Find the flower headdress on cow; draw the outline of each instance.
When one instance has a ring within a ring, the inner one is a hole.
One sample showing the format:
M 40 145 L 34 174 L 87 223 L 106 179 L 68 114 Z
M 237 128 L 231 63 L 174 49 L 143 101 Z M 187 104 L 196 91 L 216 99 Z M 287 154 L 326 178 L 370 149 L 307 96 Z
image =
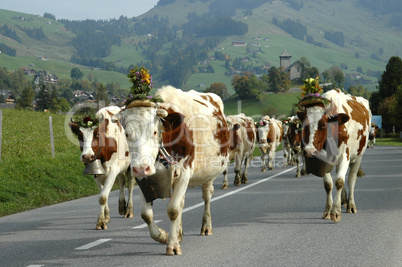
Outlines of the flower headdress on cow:
M 126 106 L 135 100 L 145 100 L 156 103 L 159 102 L 163 102 L 162 98 L 158 96 L 154 97 L 149 95 L 152 89 L 152 77 L 149 73 L 149 70 L 144 67 L 136 67 L 131 70 L 127 76 L 129 78 L 129 82 L 133 84 L 130 88 L 130 92 L 125 102 Z
M 323 97 L 322 94 L 323 90 L 321 86 L 320 88 L 318 77 L 314 79 L 313 78 L 309 78 L 303 81 L 304 85 L 299 88 L 302 89 L 301 98 L 298 104 L 299 109 L 303 110 L 302 109 L 302 107 L 308 106 L 316 104 L 321 104 L 325 106 L 329 104 L 329 100 Z
M 76 124 L 81 127 L 88 128 L 97 127 L 99 124 L 99 119 L 98 119 L 93 115 L 86 115 L 82 117 L 76 116 L 73 118 L 71 120 L 72 123 Z

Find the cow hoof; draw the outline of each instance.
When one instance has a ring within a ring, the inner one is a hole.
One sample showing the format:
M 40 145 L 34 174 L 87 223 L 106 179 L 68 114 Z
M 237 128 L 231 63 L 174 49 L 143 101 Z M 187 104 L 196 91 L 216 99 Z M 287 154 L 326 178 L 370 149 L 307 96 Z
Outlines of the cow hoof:
M 296 174 L 295 177 L 296 178 L 300 178 L 302 176 L 300 174 Z
M 340 221 L 341 219 L 341 214 L 331 214 L 331 220 L 336 223 Z
M 134 216 L 133 212 L 132 212 L 125 214 L 124 218 L 133 218 Z
M 212 228 L 208 229 L 209 228 L 203 228 L 205 229 L 201 229 L 201 234 L 199 235 L 204 236 L 209 236 L 213 235 L 213 231 Z
M 356 207 L 349 207 L 351 208 L 347 208 L 347 213 L 357 213 L 357 211 Z
M 264 168 L 260 170 L 262 171 L 260 172 L 266 172 L 266 169 Z
M 322 217 L 322 219 L 329 220 L 331 219 L 331 217 L 329 213 L 324 213 Z
M 182 255 L 182 251 L 180 247 L 181 246 L 167 246 L 166 250 L 166 254 L 171 256 L 172 255 Z
M 96 230 L 107 230 L 108 228 L 106 223 L 98 223 L 96 226 Z
M 228 189 L 228 185 L 226 184 L 222 184 L 221 189 Z
M 247 184 L 248 179 L 242 179 L 241 183 L 243 184 Z

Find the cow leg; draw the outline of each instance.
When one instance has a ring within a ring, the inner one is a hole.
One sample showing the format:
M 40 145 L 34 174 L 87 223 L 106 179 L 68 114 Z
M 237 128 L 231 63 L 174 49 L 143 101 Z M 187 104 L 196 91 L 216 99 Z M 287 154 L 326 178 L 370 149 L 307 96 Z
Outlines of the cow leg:
M 301 153 L 301 156 L 300 156 L 302 159 L 303 163 L 301 171 L 301 175 L 304 176 L 302 175 L 306 175 L 306 169 L 305 158 L 303 154 L 303 150 L 299 153 Z
M 262 167 L 261 172 L 265 172 L 266 171 L 266 167 L 265 156 L 266 156 L 265 154 L 261 152 L 261 161 Z
M 151 238 L 158 242 L 163 243 L 167 243 L 168 235 L 166 231 L 158 227 L 155 222 L 153 218 L 153 216 L 152 203 L 150 202 L 151 203 L 146 202 L 145 198 L 141 190 L 140 191 L 141 217 L 147 225 L 148 227 Z
M 269 170 L 273 170 L 274 168 L 273 164 L 275 152 L 275 150 L 270 150 L 268 154 L 268 168 Z
M 247 154 L 245 159 L 244 162 L 244 169 L 243 174 L 241 179 L 241 183 L 243 184 L 247 184 L 248 178 L 248 167 L 251 159 L 251 155 L 249 154 Z
M 343 187 L 344 189 L 345 177 L 346 173 L 349 167 L 349 162 L 346 158 L 346 156 L 343 156 L 338 164 L 338 167 L 337 178 L 335 182 L 336 192 L 335 200 L 331 210 L 331 220 L 335 222 L 339 222 L 341 219 L 341 209 L 342 191 Z
M 296 173 L 295 177 L 297 178 L 301 177 L 300 162 L 300 155 L 298 154 L 296 154 L 296 167 L 297 165 Z
M 99 201 L 101 208 L 100 214 L 96 225 L 96 229 L 98 230 L 103 229 L 107 229 L 107 225 L 110 221 L 110 213 L 108 205 L 108 197 L 112 187 L 119 172 L 120 171 L 116 168 L 111 168 L 108 173 L 103 187 L 100 194 Z
M 356 182 L 357 178 L 357 174 L 359 170 L 362 158 L 363 157 L 358 157 L 354 162 L 350 164 L 350 168 L 348 177 L 349 197 L 347 203 L 347 213 L 357 213 L 357 210 L 354 199 L 354 189 Z
M 128 193 L 128 198 L 127 202 L 128 202 L 126 209 L 125 218 L 132 218 L 134 217 L 133 198 L 133 192 L 135 184 L 135 180 L 133 176 L 130 175 L 132 174 L 126 174 L 127 178 L 127 182 L 128 186 L 127 185 Z
M 235 158 L 235 165 L 234 169 L 235 173 L 234 185 L 236 186 L 240 186 L 241 184 L 241 174 L 240 176 L 241 171 L 242 161 L 241 157 L 241 153 L 236 153 Z
M 201 235 L 213 235 L 212 224 L 210 209 L 210 201 L 214 192 L 214 188 L 212 182 L 213 181 L 211 181 L 204 184 L 202 186 L 202 195 L 204 202 L 204 211 L 202 225 L 201 231 Z
M 181 226 L 182 218 L 182 212 L 184 204 L 185 193 L 188 186 L 189 178 L 190 177 L 189 170 L 185 171 L 183 170 L 182 174 L 174 183 L 172 195 L 167 206 L 167 213 L 170 220 L 170 228 L 166 250 L 166 255 L 181 255 L 182 252 L 179 241 L 181 240 L 182 236 L 182 230 Z
M 221 189 L 228 189 L 228 181 L 227 176 L 228 172 L 228 168 L 227 168 L 223 171 L 223 175 L 224 177 L 223 182 L 221 186 Z
M 125 187 L 126 179 L 125 175 L 121 174 L 118 175 L 120 188 L 118 203 L 119 205 L 119 214 L 121 215 L 125 215 L 127 211 L 126 202 L 124 192 Z
M 284 155 L 284 162 L 283 167 L 286 167 L 288 165 L 289 161 L 289 152 L 287 148 L 286 149 L 286 144 L 284 143 L 282 143 Z
M 322 217 L 322 219 L 327 219 L 328 221 L 331 217 L 330 214 L 332 207 L 333 202 L 332 195 L 333 181 L 331 176 L 330 173 L 326 173 L 323 178 L 324 184 L 324 188 L 326 192 L 326 205 L 324 213 Z

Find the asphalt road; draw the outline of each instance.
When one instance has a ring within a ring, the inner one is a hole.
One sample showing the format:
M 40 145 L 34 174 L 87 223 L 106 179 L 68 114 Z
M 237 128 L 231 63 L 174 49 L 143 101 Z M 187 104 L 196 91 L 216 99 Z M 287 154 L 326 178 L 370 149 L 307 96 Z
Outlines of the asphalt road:
M 361 166 L 366 175 L 358 180 L 355 191 L 357 214 L 343 213 L 339 223 L 321 219 L 325 204 L 325 196 L 322 179 L 311 175 L 295 178 L 295 167 L 282 168 L 280 157 L 276 162 L 275 170 L 261 173 L 256 159 L 249 171 L 249 183 L 238 187 L 233 186 L 233 172 L 230 173 L 230 186 L 228 190 L 221 190 L 222 175 L 216 179 L 211 207 L 214 235 L 210 236 L 199 236 L 201 226 L 203 207 L 200 188 L 191 188 L 187 191 L 183 221 L 184 235 L 182 244 L 183 256 L 165 256 L 165 245 L 157 243 L 151 239 L 139 213 L 139 190 L 135 188 L 135 218 L 125 219 L 118 214 L 117 201 L 118 191 L 112 192 L 109 201 L 112 216 L 107 230 L 94 230 L 99 207 L 96 196 L 85 198 L 0 218 L 0 266 L 402 266 L 402 148 L 377 146 L 372 150 L 367 150 Z M 155 218 L 161 227 L 168 230 L 168 218 L 166 214 L 166 201 L 158 200 L 154 202 Z

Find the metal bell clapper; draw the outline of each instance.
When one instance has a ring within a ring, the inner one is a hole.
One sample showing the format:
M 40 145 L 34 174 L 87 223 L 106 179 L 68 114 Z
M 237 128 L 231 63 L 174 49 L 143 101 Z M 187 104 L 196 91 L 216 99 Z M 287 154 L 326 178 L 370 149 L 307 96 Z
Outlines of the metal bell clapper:
M 101 161 L 98 159 L 97 159 L 90 163 L 86 163 L 85 168 L 83 172 L 84 175 L 102 175 L 106 173 L 106 172 L 102 166 Z

